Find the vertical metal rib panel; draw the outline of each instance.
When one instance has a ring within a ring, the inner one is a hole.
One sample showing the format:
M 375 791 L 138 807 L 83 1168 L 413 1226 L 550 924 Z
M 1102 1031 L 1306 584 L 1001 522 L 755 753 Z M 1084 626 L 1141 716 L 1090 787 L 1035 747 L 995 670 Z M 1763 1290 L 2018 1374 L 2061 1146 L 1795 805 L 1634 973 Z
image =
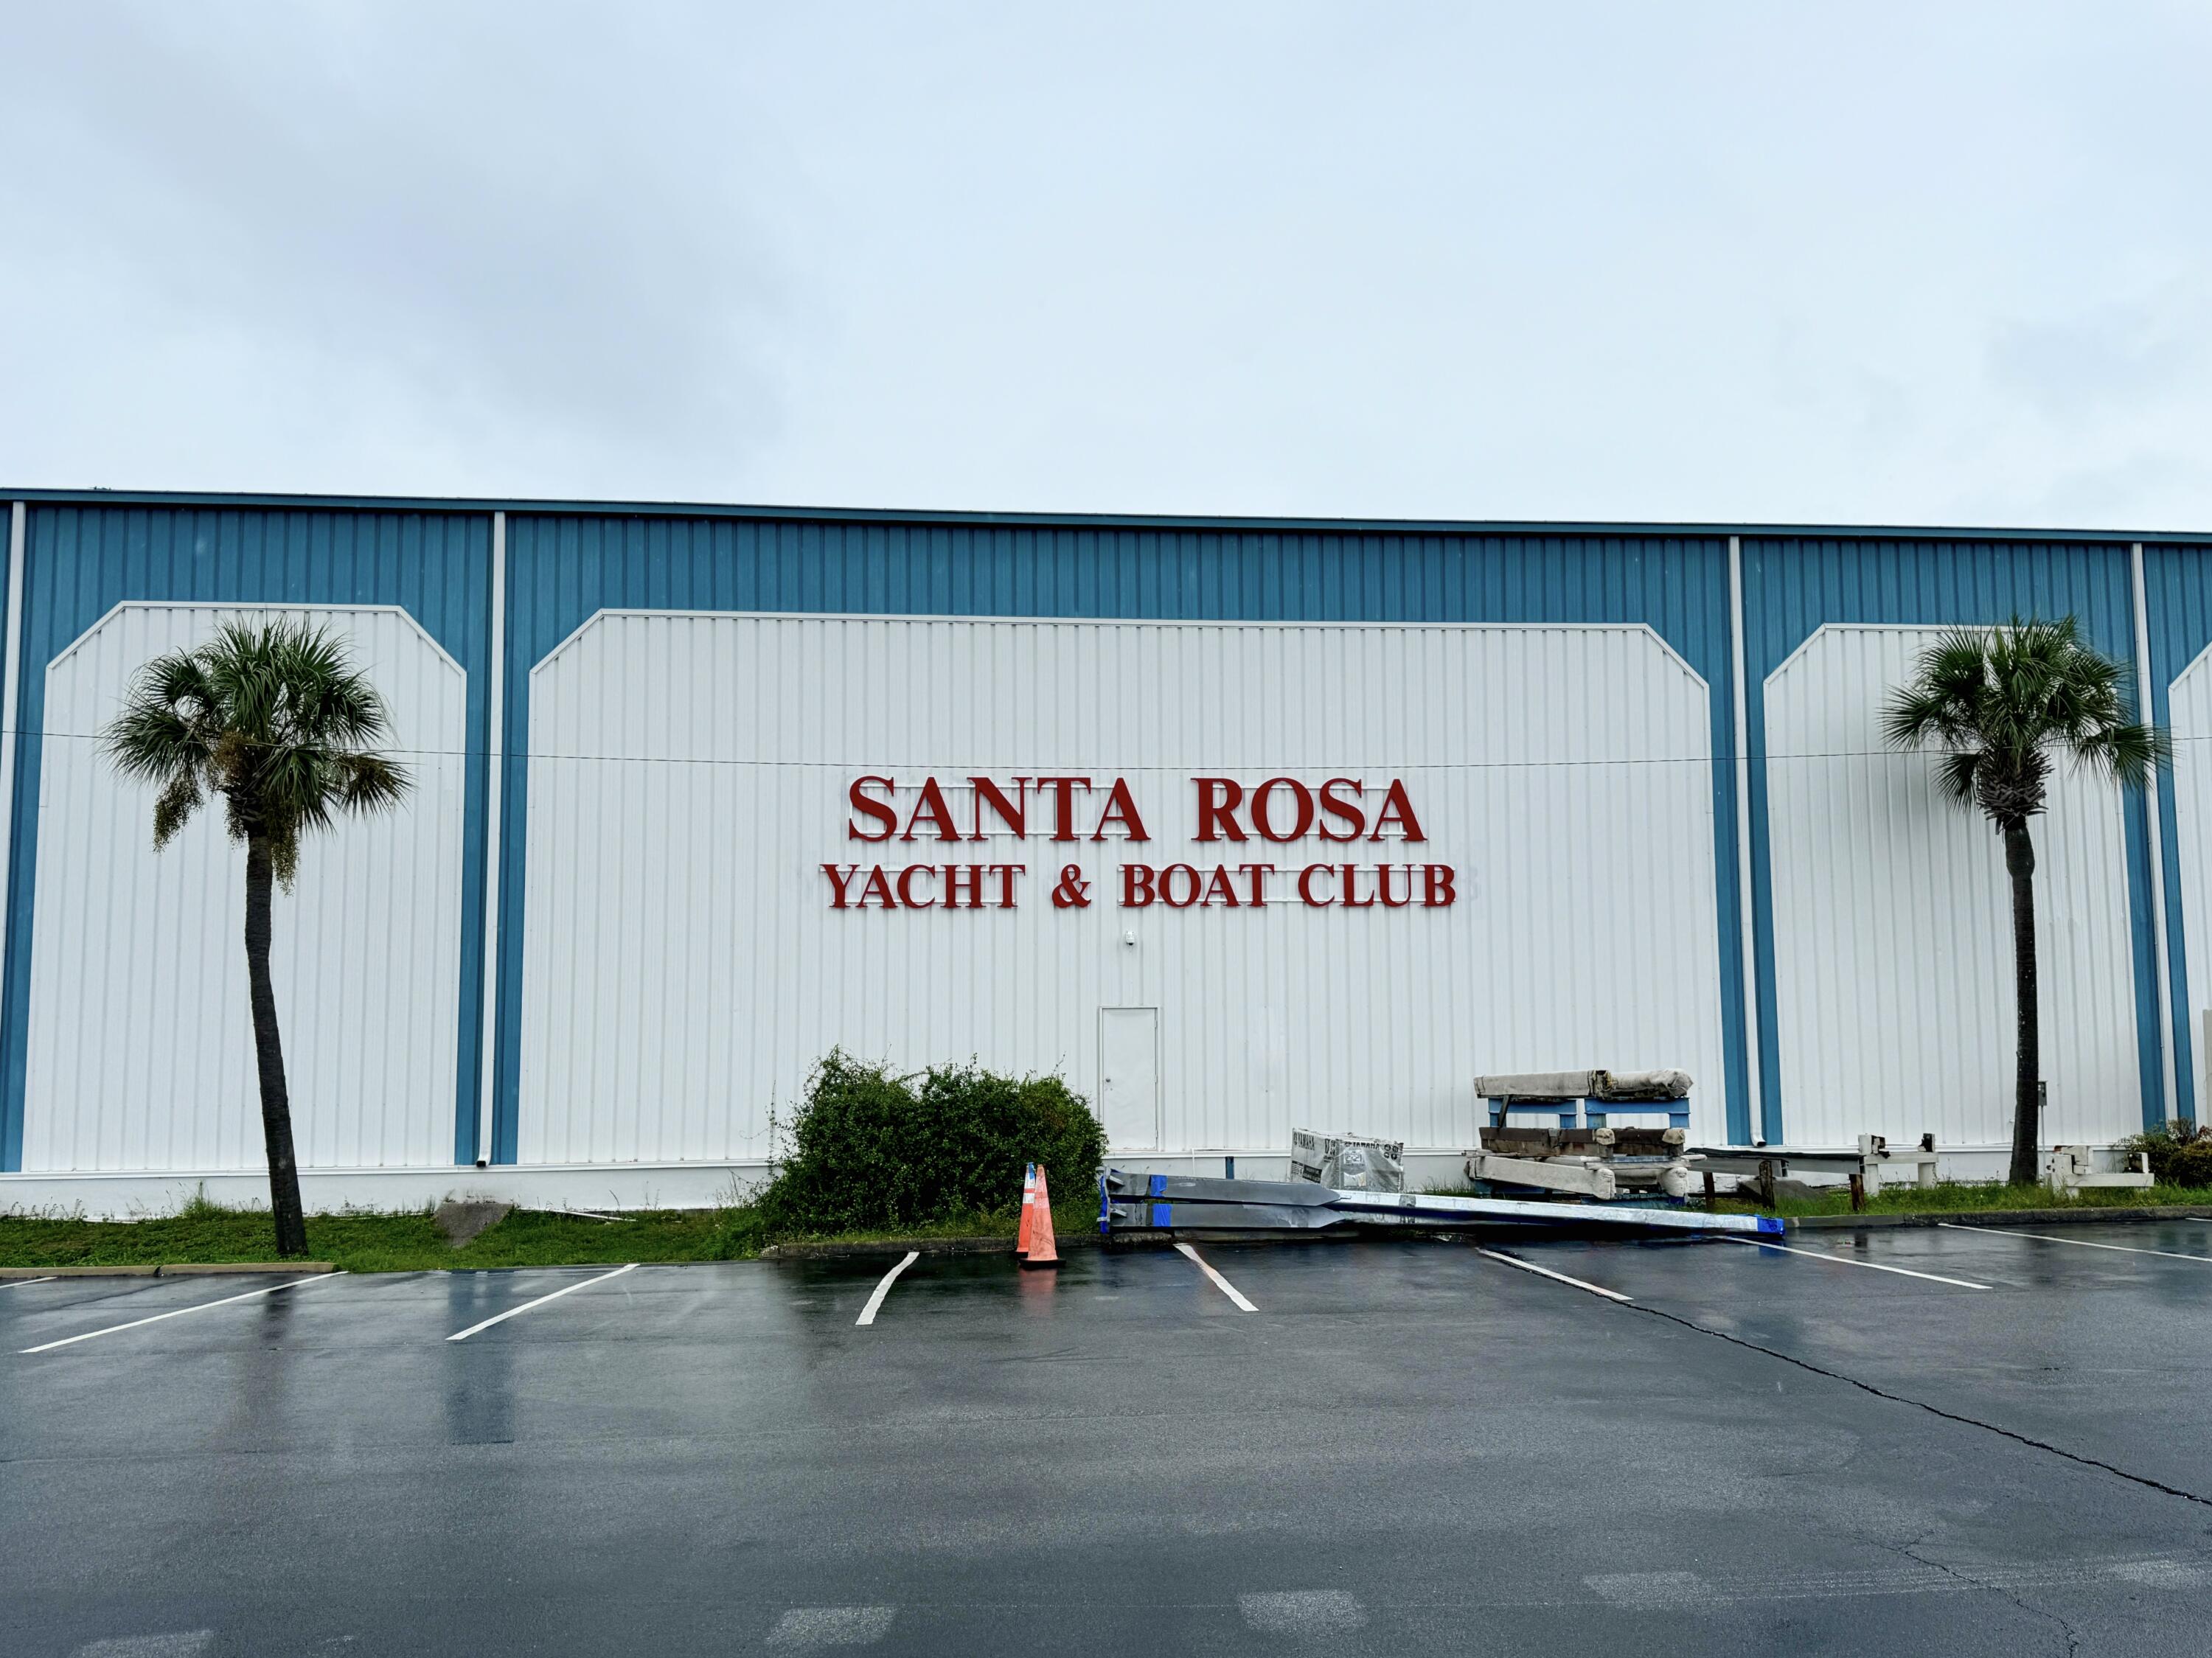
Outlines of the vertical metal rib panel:
M 608 612 L 585 626 L 533 673 L 519 1158 L 532 1163 L 763 1156 L 769 1107 L 789 1108 L 811 1065 L 833 1045 L 904 1066 L 978 1058 L 1006 1069 L 1061 1072 L 1095 1097 L 1101 1007 L 1160 1008 L 1167 1150 L 1285 1146 L 1293 1123 L 1322 1122 L 1456 1148 L 1474 1129 L 1476 1073 L 1595 1064 L 1683 1066 L 1706 1080 L 1698 1132 L 1718 1134 L 1723 1048 L 1708 686 L 1644 628 L 1308 626 L 811 617 Z M 1091 841 L 1095 799 L 1072 845 L 1031 821 L 1026 841 L 855 843 L 847 786 L 863 773 L 950 782 L 957 819 L 972 817 L 966 778 L 1061 773 L 1129 780 L 1152 839 L 1142 847 Z M 1406 780 L 1427 842 L 1196 844 L 1195 774 Z M 1014 911 L 834 911 L 822 863 L 1015 861 L 1027 865 Z M 1317 861 L 1451 863 L 1462 885 L 1451 908 L 1308 909 L 1296 902 L 1294 872 Z M 1132 858 L 1152 864 L 1273 861 L 1284 870 L 1265 908 L 1120 908 L 1118 866 Z M 1094 897 L 1090 908 L 1055 908 L 1049 895 L 1065 865 L 1079 866 Z
M 1765 682 L 1818 628 L 1832 623 L 1910 628 L 2002 622 L 2014 615 L 2076 616 L 2096 647 L 2124 663 L 2134 651 L 2128 544 L 2014 540 L 1933 542 L 1906 538 L 1747 538 L 1743 541 L 1748 659 L 1756 678 Z M 2087 1121 L 2136 1125 L 2157 1109 L 2160 1068 L 2149 922 L 2144 806 L 2140 795 L 2115 795 L 2121 825 L 2118 902 L 2124 906 L 2126 947 L 2116 967 L 2101 954 L 2080 967 L 2115 973 L 2112 985 L 2095 991 L 2096 1007 L 2110 995 L 2129 999 L 2136 1065 L 2126 1080 L 2112 1070 L 2104 1035 L 2075 1085 L 2100 1090 L 2077 1104 Z M 1820 950 L 1820 938 L 1784 939 L 1793 922 L 1779 865 L 1770 858 L 1784 746 L 1768 732 L 1769 698 L 1753 697 L 1750 714 L 1753 752 L 1766 762 L 1753 768 L 1753 856 L 1764 1026 L 1777 1035 L 1764 1059 L 1770 1135 L 1804 1145 L 1810 1133 L 1787 1094 L 1797 1065 L 1778 1051 L 1789 1037 L 1777 1026 L 1778 972 L 1784 951 L 1808 960 Z M 2090 1016 L 2091 1002 L 2057 1016 L 2060 1025 Z M 1908 1047 L 1935 1039 L 1906 1025 L 1902 1039 Z M 2045 971 L 2067 941 L 2055 936 L 2045 950 Z M 1911 1022 L 1928 1017 L 1900 1003 L 1897 1016 Z M 1960 951 L 1978 945 L 1963 936 L 1944 945 Z M 2054 1112 L 2060 1086 L 2053 1072 Z M 2047 1041 L 2047 1067 L 2057 1054 Z M 1848 746 L 1873 748 L 1870 738 Z M 1997 1035 L 2009 1043 L 2008 1024 Z
M 2009 1143 L 2014 1011 L 2009 890 L 2001 845 L 1981 817 L 1940 799 L 1934 786 L 1935 756 L 1886 752 L 1879 738 L 1881 705 L 1940 630 L 1832 626 L 1817 634 L 1766 685 L 1767 768 L 1776 906 L 1778 1029 L 1794 1144 L 1846 1145 L 1866 1131 L 1908 1140 L 1931 1131 L 1942 1148 L 2000 1148 Z M 2045 1138 L 2063 1142 L 2108 1143 L 2140 1126 L 2140 1047 L 2132 979 L 2124 803 L 2107 780 L 2062 766 L 2046 815 L 2035 826 L 2043 1053 L 2051 1098 Z
M 601 609 L 1202 620 L 1648 624 L 1679 651 L 1707 685 L 1700 762 L 1705 786 L 1704 876 L 1720 872 L 1712 938 L 1694 942 L 1701 961 L 1738 936 L 1733 774 L 1705 762 L 1732 748 L 1725 541 L 1715 537 L 1366 533 L 1163 527 L 726 519 L 545 514 L 512 516 L 511 647 L 507 658 L 504 913 L 519 917 L 537 886 L 532 774 L 520 756 L 544 752 L 532 704 L 532 670 Z M 520 926 L 504 938 L 498 1159 L 518 1157 L 523 982 L 539 946 Z M 1725 1132 L 1741 1136 L 1743 1128 L 1740 978 L 1731 970 L 1718 978 L 1724 1050 L 1703 1083 L 1705 1102 L 1729 1102 Z M 1486 706 L 1469 717 L 1485 722 L 1509 716 Z
M 51 665 L 46 678 L 39 859 L 44 878 L 33 934 L 24 1167 L 29 1170 L 212 1170 L 260 1167 L 264 1158 L 242 947 L 243 861 L 212 805 L 160 854 L 150 845 L 150 793 L 119 777 L 97 738 L 136 670 L 155 656 L 204 642 L 222 620 L 272 614 L 207 605 L 121 605 Z M 298 1154 L 303 1165 L 434 1165 L 450 1154 L 459 964 L 466 687 L 461 668 L 397 609 L 313 610 L 345 640 L 391 707 L 393 750 L 411 769 L 416 788 L 398 813 L 368 822 L 347 820 L 305 843 L 296 892 L 277 896 L 273 955 Z
M 10 894 L 6 969 L 4 1096 L 0 1098 L 0 1167 L 21 1167 L 33 968 L 31 933 L 41 905 L 71 899 L 40 878 L 47 666 L 119 604 L 186 601 L 228 608 L 286 604 L 326 607 L 399 606 L 468 672 L 464 750 L 461 842 L 482 847 L 483 695 L 488 685 L 488 518 L 480 514 L 313 509 L 84 505 L 35 505 L 29 516 L 21 671 L 17 683 L 21 730 L 8 876 Z M 444 1047 L 459 1056 L 445 1103 L 449 1131 L 439 1163 L 452 1157 L 455 1112 L 471 1107 L 471 1073 L 479 1040 L 472 1007 L 449 1008 L 455 1035 Z M 462 982 L 475 985 L 482 961 L 477 911 L 483 886 L 480 867 L 463 874 L 454 929 Z

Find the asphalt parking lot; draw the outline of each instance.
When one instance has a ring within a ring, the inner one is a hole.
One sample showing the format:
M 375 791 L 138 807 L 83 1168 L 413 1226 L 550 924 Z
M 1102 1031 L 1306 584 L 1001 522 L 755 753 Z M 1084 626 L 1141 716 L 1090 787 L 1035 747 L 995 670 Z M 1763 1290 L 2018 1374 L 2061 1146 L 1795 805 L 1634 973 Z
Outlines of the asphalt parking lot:
M 2201 1391 L 2212 1361 L 2212 1223 L 1792 1236 L 1793 1254 L 1740 1242 L 1399 1242 L 1070 1254 L 1057 1274 L 1020 1272 L 1008 1258 L 922 1258 L 884 1286 L 886 1261 L 338 1277 L 275 1290 L 273 1279 L 63 1279 L 0 1287 L 0 1650 L 27 1658 L 188 1658 L 223 1654 L 1392 1652 L 2180 1653 L 2212 1645 L 2212 1434 Z

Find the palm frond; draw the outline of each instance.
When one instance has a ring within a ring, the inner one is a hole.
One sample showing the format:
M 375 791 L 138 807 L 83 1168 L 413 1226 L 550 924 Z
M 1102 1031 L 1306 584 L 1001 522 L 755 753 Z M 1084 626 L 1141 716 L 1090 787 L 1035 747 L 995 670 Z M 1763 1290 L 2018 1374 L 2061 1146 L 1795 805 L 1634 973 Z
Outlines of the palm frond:
M 2172 738 L 2164 729 L 2143 723 L 2129 723 L 2085 734 L 2070 745 L 2076 757 L 2127 787 L 2142 787 L 2156 768 L 2172 767 Z
M 1920 747 L 1931 741 L 1954 744 L 1972 735 L 1980 727 L 1993 686 L 1986 636 L 1971 630 L 1957 629 L 1944 634 L 1919 656 L 1911 680 L 1893 695 L 1883 714 L 1883 736 L 1893 747 Z
M 1939 792 L 1956 804 L 1972 807 L 1977 802 L 1977 784 L 1984 757 L 1980 753 L 1969 750 L 1946 755 L 1936 768 L 1936 780 Z
M 157 847 L 167 843 L 208 799 L 222 799 L 227 831 L 237 840 L 267 839 L 278 877 L 289 889 L 297 871 L 301 838 L 343 813 L 368 813 L 396 807 L 412 785 L 406 770 L 370 748 L 391 729 L 386 704 L 338 637 L 304 617 L 286 617 L 269 622 L 226 621 L 203 646 L 153 659 L 135 677 L 122 709 L 102 734 L 107 753 L 124 774 L 159 784 L 155 826 Z
M 2139 786 L 2171 753 L 2165 732 L 2136 720 L 2125 666 L 2094 648 L 2072 615 L 2054 620 L 2015 617 L 2000 627 L 1949 629 L 1918 656 L 1911 676 L 1885 702 L 1881 720 L 1884 741 L 1898 748 L 1939 747 L 1948 751 L 1938 769 L 1937 784 L 1948 799 L 1978 807 L 1999 824 L 2021 822 L 2044 810 L 2052 753 L 2063 751 L 2129 786 Z
M 374 754 L 349 755 L 341 762 L 343 781 L 340 799 L 344 811 L 366 814 L 394 806 L 412 786 L 412 779 L 403 767 Z
M 182 697 L 172 697 L 168 688 L 183 676 L 172 659 L 163 658 L 148 665 L 128 689 L 122 709 L 103 732 L 103 744 L 112 762 L 128 777 L 166 784 L 181 772 L 196 771 L 206 762 L 210 744 L 210 726 L 204 706 L 198 705 L 189 691 Z

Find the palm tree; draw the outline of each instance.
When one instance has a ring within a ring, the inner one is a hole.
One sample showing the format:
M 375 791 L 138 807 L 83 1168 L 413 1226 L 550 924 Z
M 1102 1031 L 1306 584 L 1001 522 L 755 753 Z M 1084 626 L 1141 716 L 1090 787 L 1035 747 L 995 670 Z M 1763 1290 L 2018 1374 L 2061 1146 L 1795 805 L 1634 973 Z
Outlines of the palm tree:
M 2124 787 L 2140 787 L 2171 750 L 2165 732 L 2132 719 L 2135 710 L 2123 691 L 2124 669 L 2084 641 L 2075 616 L 2055 622 L 2014 619 L 2002 628 L 1952 629 L 1921 654 L 1911 680 L 1893 694 L 1883 713 L 1883 735 L 1893 746 L 1913 750 L 1934 742 L 1947 751 L 1936 775 L 1948 799 L 1984 813 L 2002 839 L 2011 884 L 2017 1029 L 2014 1120 L 2009 1181 L 2017 1185 L 2037 1181 L 2039 1055 L 2033 878 L 2036 858 L 2028 821 L 2044 811 L 2055 755 L 2067 755 Z
M 104 738 L 108 755 L 123 774 L 160 786 L 152 824 L 156 851 L 173 840 L 204 802 L 222 798 L 228 834 L 246 847 L 245 947 L 276 1248 L 279 1257 L 304 1255 L 307 1247 L 270 965 L 272 881 L 292 890 L 303 832 L 328 826 L 339 813 L 371 813 L 395 805 L 410 785 L 404 770 L 368 749 L 389 727 L 384 701 L 356 668 L 343 642 L 303 619 L 228 623 L 204 645 L 159 656 L 139 670 Z

